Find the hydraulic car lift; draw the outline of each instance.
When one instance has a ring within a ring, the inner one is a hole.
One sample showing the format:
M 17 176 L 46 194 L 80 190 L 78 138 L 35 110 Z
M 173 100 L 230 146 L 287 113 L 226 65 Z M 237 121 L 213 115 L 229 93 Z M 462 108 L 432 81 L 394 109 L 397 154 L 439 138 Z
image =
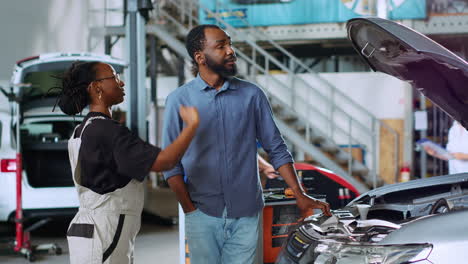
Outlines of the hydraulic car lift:
M 8 98 L 11 106 L 11 116 L 15 118 L 16 122 L 16 171 L 16 200 L 15 223 L 15 239 L 8 245 L 9 252 L 23 255 L 28 261 L 32 262 L 36 260 L 35 254 L 39 252 L 46 252 L 58 255 L 62 254 L 62 250 L 56 243 L 36 245 L 32 246 L 30 238 L 30 232 L 42 226 L 51 220 L 49 218 L 43 219 L 31 225 L 25 229 L 23 224 L 26 220 L 23 215 L 22 204 L 22 170 L 23 172 L 21 149 L 20 126 L 21 115 L 20 110 L 21 94 L 20 89 L 28 86 L 25 84 L 20 84 L 14 88 L 18 88 L 16 95 L 12 86 L 10 92 L 5 91 L 1 86 L 0 88 L 1 92 Z

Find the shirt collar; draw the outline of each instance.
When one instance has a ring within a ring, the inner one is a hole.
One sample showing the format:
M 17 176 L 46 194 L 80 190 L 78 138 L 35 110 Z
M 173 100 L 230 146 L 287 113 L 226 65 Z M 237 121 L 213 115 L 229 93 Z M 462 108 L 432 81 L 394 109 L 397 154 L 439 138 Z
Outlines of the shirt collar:
M 214 88 L 207 84 L 201 77 L 199 73 L 198 73 L 196 78 L 195 79 L 195 83 L 200 90 L 204 90 L 209 89 L 209 88 L 214 89 Z M 233 90 L 237 88 L 232 82 L 235 77 L 233 77 L 227 79 L 219 91 L 228 90 L 226 89 L 231 89 Z

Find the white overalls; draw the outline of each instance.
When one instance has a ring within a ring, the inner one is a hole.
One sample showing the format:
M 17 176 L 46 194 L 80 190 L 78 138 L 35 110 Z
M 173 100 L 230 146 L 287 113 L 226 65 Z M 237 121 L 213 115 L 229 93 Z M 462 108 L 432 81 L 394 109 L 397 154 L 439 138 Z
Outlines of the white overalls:
M 74 138 L 75 131 L 68 143 L 69 157 L 72 170 L 73 178 L 78 194 L 80 205 L 78 213 L 72 220 L 67 233 L 67 238 L 69 246 L 71 264 L 98 264 L 133 263 L 133 255 L 135 238 L 140 228 L 140 223 L 144 197 L 144 193 L 143 184 L 133 179 L 124 187 L 116 190 L 112 192 L 101 195 L 81 185 L 80 165 L 78 157 L 81 143 L 81 137 L 87 126 L 93 122 L 100 122 L 95 119 L 105 119 L 102 117 L 90 117 L 83 127 L 79 137 Z

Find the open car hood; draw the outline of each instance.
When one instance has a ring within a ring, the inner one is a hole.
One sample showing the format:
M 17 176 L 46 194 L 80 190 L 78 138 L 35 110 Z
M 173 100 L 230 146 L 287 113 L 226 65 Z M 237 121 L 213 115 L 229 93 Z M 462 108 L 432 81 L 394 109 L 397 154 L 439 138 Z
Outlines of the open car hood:
M 464 60 L 437 43 L 425 36 L 405 26 L 395 22 L 379 18 L 357 18 L 347 21 L 347 28 L 348 36 L 356 50 L 374 71 L 384 72 L 402 80 L 410 82 L 412 86 L 421 92 L 454 119 L 460 122 L 464 127 L 468 129 L 468 63 Z
M 414 192 L 419 189 L 427 189 L 439 186 L 462 185 L 467 185 L 468 181 L 468 173 L 461 173 L 457 174 L 438 176 L 428 178 L 412 180 L 407 182 L 398 183 L 385 185 L 381 187 L 369 191 L 352 200 L 350 204 L 358 203 L 371 197 L 377 198 L 391 195 L 398 196 L 402 196 L 400 203 L 406 198 L 401 195 L 401 193 L 406 192 Z

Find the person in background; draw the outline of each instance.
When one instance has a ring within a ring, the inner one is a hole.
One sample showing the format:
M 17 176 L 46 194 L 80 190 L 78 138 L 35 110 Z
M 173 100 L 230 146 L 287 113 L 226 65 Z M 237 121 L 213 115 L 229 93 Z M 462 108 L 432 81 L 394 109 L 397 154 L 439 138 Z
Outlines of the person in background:
M 454 121 L 448 132 L 448 137 L 446 149 L 448 150 L 453 157 L 454 158 L 449 160 L 445 157 L 438 155 L 434 150 L 427 146 L 424 147 L 425 151 L 430 155 L 444 160 L 448 160 L 449 168 L 449 174 L 454 174 L 459 173 L 468 172 L 468 132 L 458 121 Z
M 111 65 L 95 61 L 79 62 L 74 63 L 65 73 L 62 79 L 62 92 L 58 100 L 59 107 L 66 115 L 75 115 L 89 105 L 89 111 L 81 125 L 76 127 L 68 144 L 69 155 L 72 173 L 80 204 L 78 212 L 71 222 L 67 234 L 71 264 L 122 263 L 133 263 L 133 256 L 135 237 L 139 230 L 144 199 L 144 186 L 142 182 L 150 171 L 161 171 L 173 168 L 181 158 L 195 134 L 199 121 L 197 108 L 180 106 L 176 114 L 185 127 L 173 142 L 162 150 L 143 141 L 111 117 L 111 107 L 122 102 L 124 98 L 124 83 Z
M 273 167 L 293 190 L 298 206 L 305 217 L 309 209 L 321 209 L 326 215 L 331 215 L 329 205 L 307 195 L 300 184 L 292 164 L 293 160 L 274 121 L 267 97 L 261 89 L 256 85 L 234 77 L 236 73 L 236 58 L 229 35 L 216 25 L 201 25 L 192 29 L 187 36 L 186 48 L 194 63 L 194 73 L 198 72 L 195 79 L 172 92 L 167 98 L 163 129 L 163 147 L 171 144 L 184 128 L 177 115 L 177 108 L 184 104 L 195 105 L 203 114 L 200 123 L 199 132 L 179 164 L 174 169 L 164 172 L 164 176 L 177 197 L 185 213 L 185 227 L 191 264 L 221 263 L 238 264 L 250 264 L 255 262 L 259 231 L 259 215 L 264 206 L 262 189 L 259 181 L 258 170 L 257 140 L 266 152 Z M 188 181 L 183 180 L 184 175 Z

